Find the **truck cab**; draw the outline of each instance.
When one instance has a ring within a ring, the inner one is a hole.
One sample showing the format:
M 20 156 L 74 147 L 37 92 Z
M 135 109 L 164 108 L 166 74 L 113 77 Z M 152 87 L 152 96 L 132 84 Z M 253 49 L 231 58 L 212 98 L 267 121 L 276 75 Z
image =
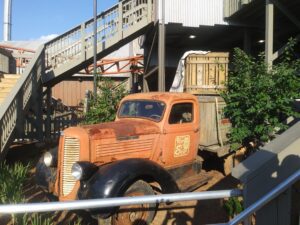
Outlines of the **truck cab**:
M 142 189 L 137 193 L 154 194 L 153 185 L 155 184 L 161 193 L 170 193 L 193 190 L 208 181 L 208 177 L 201 175 L 201 161 L 197 156 L 199 141 L 200 124 L 198 99 L 194 95 L 185 93 L 156 93 L 144 93 L 128 95 L 121 101 L 115 121 L 93 125 L 73 127 L 68 128 L 63 131 L 59 140 L 59 145 L 57 149 L 53 149 L 42 157 L 37 166 L 37 179 L 39 184 L 45 187 L 62 201 L 80 199 L 107 198 L 121 196 L 128 196 L 133 190 Z M 117 224 L 116 220 L 123 221 L 118 216 L 117 209 L 112 209 L 105 212 L 92 212 L 103 218 L 109 217 Z M 152 213 L 148 212 L 145 220 L 150 222 Z M 131 225 L 129 214 L 126 216 Z

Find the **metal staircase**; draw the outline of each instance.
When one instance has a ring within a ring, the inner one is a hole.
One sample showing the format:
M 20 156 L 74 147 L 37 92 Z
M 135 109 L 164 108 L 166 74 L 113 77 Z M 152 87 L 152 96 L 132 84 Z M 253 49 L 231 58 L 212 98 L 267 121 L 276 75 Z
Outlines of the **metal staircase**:
M 36 139 L 43 139 L 44 134 L 43 130 L 42 103 L 42 86 L 50 86 L 79 71 L 85 68 L 91 64 L 93 59 L 93 20 L 91 19 L 57 37 L 53 40 L 41 46 L 20 78 L 5 97 L 0 104 L 0 129 L 1 133 L 0 146 L 0 159 L 3 158 L 8 147 L 16 137 L 21 137 L 24 132 L 25 115 L 29 109 L 35 120 L 35 130 L 37 134 Z M 148 26 L 152 25 L 152 0 L 123 0 L 111 8 L 97 16 L 97 58 L 101 58 L 119 48 L 144 33 Z
M 105 12 L 98 15 L 97 22 L 98 27 L 97 32 L 97 47 L 98 57 L 101 58 L 119 48 L 130 41 L 139 36 L 143 33 L 152 20 L 152 0 L 126 0 L 121 2 Z M 74 73 L 92 64 L 93 56 L 93 20 L 89 20 L 74 28 L 60 36 L 49 42 L 45 45 L 46 69 L 46 73 L 43 77 L 43 83 L 53 82 L 57 82 L 63 79 L 64 77 Z

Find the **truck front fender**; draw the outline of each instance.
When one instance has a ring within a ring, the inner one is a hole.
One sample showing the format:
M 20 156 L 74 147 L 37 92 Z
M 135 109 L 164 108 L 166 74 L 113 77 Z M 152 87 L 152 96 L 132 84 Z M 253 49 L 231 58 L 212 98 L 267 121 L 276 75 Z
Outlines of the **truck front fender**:
M 101 166 L 97 172 L 87 181 L 81 183 L 80 188 L 78 192 L 78 199 L 97 199 L 102 198 L 121 197 L 125 192 L 128 187 L 133 183 L 138 180 L 143 180 L 149 182 L 157 182 L 161 187 L 162 193 L 175 193 L 180 191 L 175 181 L 171 175 L 163 167 L 156 163 L 152 161 L 144 159 L 125 159 Z

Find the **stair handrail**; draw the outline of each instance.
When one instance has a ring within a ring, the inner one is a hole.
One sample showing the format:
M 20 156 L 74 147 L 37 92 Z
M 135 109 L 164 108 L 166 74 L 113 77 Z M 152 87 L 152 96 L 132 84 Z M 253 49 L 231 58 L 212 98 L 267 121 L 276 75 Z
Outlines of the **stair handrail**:
M 3 152 L 6 148 L 12 138 L 14 132 L 17 125 L 22 127 L 21 121 L 21 117 L 23 117 L 23 111 L 27 106 L 31 96 L 32 96 L 32 89 L 37 83 L 41 81 L 41 77 L 44 70 L 44 43 L 38 49 L 33 58 L 15 85 L 5 98 L 1 105 L 0 112 L 0 132 L 1 130 L 0 139 L 0 160 Z M 20 123 L 17 122 L 20 121 Z
M 142 0 L 138 1 L 132 0 L 123 0 L 109 9 L 97 15 L 97 35 L 98 39 L 97 44 L 102 44 L 107 45 L 103 42 L 107 41 L 112 42 L 108 39 L 122 40 L 121 39 L 127 36 L 131 28 L 142 21 L 147 21 L 148 23 L 152 21 L 152 9 L 153 7 L 152 0 Z M 93 26 L 94 20 L 90 19 L 76 26 L 63 34 L 53 39 L 45 44 L 46 69 L 56 69 L 67 63 L 68 61 L 73 60 L 83 61 L 87 59 L 88 50 L 92 49 L 93 43 Z
M 227 223 L 223 224 L 226 225 L 236 225 L 250 217 L 252 214 L 256 212 L 272 200 L 279 196 L 279 195 L 285 191 L 296 182 L 300 180 L 300 169 L 286 179 L 261 198 L 248 207 L 243 211 Z

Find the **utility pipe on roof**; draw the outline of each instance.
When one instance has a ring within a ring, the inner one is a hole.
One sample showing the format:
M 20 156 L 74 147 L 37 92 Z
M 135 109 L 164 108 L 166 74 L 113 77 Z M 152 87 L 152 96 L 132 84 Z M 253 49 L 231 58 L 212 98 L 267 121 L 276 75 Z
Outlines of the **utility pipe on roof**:
M 11 39 L 11 25 L 12 27 L 11 21 L 11 17 L 12 11 L 11 13 L 12 7 L 12 0 L 4 0 L 4 9 L 3 7 L 4 13 L 3 26 L 3 40 L 6 41 L 10 41 Z

